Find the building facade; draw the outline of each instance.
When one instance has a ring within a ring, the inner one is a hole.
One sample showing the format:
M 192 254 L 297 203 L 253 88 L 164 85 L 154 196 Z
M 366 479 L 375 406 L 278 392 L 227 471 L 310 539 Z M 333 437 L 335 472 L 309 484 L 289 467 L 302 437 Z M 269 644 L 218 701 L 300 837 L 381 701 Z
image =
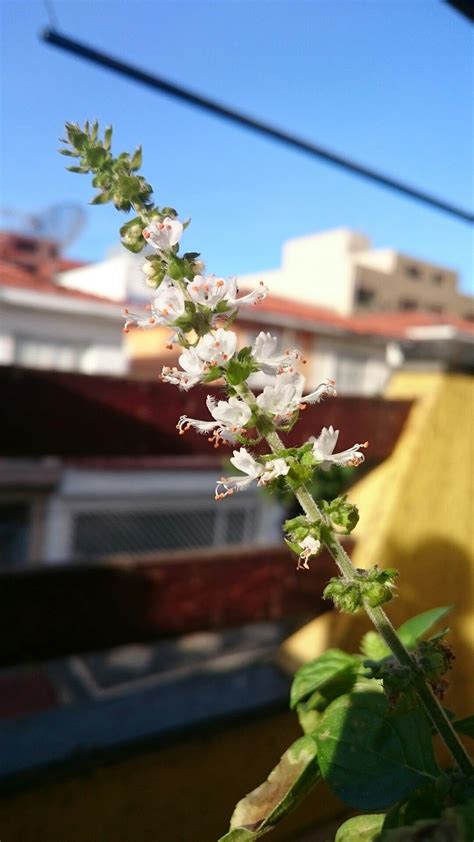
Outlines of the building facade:
M 69 289 L 58 284 L 56 278 L 61 269 L 68 268 L 78 271 L 78 264 L 62 260 L 57 255 L 53 244 L 39 238 L 2 232 L 0 236 L 0 365 L 18 365 L 24 367 L 75 371 L 93 374 L 124 374 L 128 368 L 127 349 L 121 333 L 122 307 L 114 300 L 79 289 Z
M 395 312 L 418 311 L 456 316 L 474 322 L 474 298 L 458 292 L 458 277 L 455 271 L 402 254 L 393 249 L 373 249 L 367 236 L 345 229 L 337 229 L 288 240 L 283 246 L 281 267 L 275 270 L 240 277 L 242 284 L 251 286 L 258 280 L 263 280 L 276 295 L 331 309 L 343 315 L 370 312 Z

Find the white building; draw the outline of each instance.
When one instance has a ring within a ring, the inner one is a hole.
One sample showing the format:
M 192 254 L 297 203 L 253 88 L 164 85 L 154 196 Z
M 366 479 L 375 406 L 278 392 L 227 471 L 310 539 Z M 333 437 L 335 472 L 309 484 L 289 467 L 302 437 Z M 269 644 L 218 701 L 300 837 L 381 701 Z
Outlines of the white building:
M 132 556 L 235 545 L 265 545 L 278 541 L 281 510 L 277 502 L 257 488 L 227 500 L 225 505 L 218 505 L 214 498 L 215 483 L 220 469 L 217 463 L 213 469 L 202 469 L 191 460 L 178 457 L 139 459 L 101 458 L 92 461 L 68 459 L 66 465 L 60 458 L 0 460 L 0 570 L 37 563 L 90 562 L 114 556 Z
M 366 312 L 420 311 L 452 315 L 474 321 L 474 298 L 457 292 L 458 277 L 455 271 L 402 254 L 393 249 L 374 249 L 366 236 L 347 229 L 336 229 L 293 239 L 284 243 L 281 266 L 274 270 L 240 276 L 242 284 L 252 286 L 259 280 L 263 280 L 275 295 L 331 309 L 342 315 Z
M 94 374 L 125 374 L 128 368 L 127 347 L 123 340 L 121 329 L 123 323 L 122 308 L 117 302 L 90 292 L 65 288 L 55 283 L 55 255 L 45 255 L 45 242 L 34 238 L 2 233 L 0 237 L 0 365 L 17 365 L 32 368 L 56 369 Z

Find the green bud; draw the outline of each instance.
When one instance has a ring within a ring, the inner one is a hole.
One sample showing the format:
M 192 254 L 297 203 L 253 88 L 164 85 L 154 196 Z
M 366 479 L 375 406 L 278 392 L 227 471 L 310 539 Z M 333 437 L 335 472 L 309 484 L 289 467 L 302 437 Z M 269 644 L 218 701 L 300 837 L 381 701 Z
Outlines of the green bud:
M 359 513 L 356 506 L 348 503 L 345 496 L 336 498 L 329 503 L 326 501 L 321 501 L 322 508 L 329 518 L 334 529 L 344 534 L 350 534 L 357 524 L 359 519 Z
M 361 588 L 364 601 L 367 604 L 371 607 L 376 607 L 384 603 L 389 601 L 394 597 L 390 585 L 377 582 L 361 583 Z
M 345 613 L 354 613 L 358 611 L 362 605 L 362 596 L 360 587 L 357 582 L 349 582 L 341 578 L 335 578 L 330 580 L 323 592 L 323 599 L 331 599 L 339 610 Z

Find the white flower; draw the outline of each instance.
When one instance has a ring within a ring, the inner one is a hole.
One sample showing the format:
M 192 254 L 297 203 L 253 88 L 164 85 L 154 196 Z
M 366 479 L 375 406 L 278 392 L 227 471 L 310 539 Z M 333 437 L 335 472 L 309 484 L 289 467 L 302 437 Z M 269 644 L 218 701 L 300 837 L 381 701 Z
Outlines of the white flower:
M 314 459 L 320 463 L 319 468 L 328 469 L 333 464 L 345 466 L 357 466 L 363 462 L 365 458 L 363 453 L 359 449 L 368 447 L 368 442 L 353 445 L 351 448 L 338 453 L 333 452 L 339 436 L 339 431 L 330 426 L 329 428 L 323 428 L 318 438 L 312 437 L 308 440 L 313 443 L 312 452 Z
M 335 397 L 337 394 L 334 380 L 328 379 L 322 383 L 311 393 L 303 397 L 302 400 L 304 404 L 319 402 L 326 397 Z
M 142 231 L 144 239 L 158 251 L 168 250 L 173 246 L 179 242 L 183 231 L 183 225 L 177 218 L 165 217 L 162 221 L 157 218 L 151 221 L 147 227 Z
M 235 442 L 235 434 L 242 430 L 251 418 L 251 409 L 246 403 L 233 396 L 227 401 L 216 401 L 209 395 L 206 400 L 207 407 L 215 421 L 203 421 L 182 415 L 176 427 L 181 435 L 192 427 L 200 433 L 213 433 L 209 440 L 214 442 L 214 446 L 218 447 L 221 441 Z
M 239 298 L 236 278 L 229 278 L 225 279 L 211 275 L 203 276 L 197 274 L 189 284 L 187 289 L 189 296 L 195 303 L 214 309 L 219 303 L 224 302 L 231 308 L 237 306 L 254 304 L 263 299 L 267 293 L 267 289 L 261 281 L 255 290 L 248 294 Z
M 284 372 L 275 376 L 275 383 L 265 387 L 263 391 L 257 398 L 257 404 L 261 409 L 274 415 L 276 420 L 284 421 L 289 419 L 294 412 L 299 409 L 304 409 L 307 403 L 319 402 L 323 397 L 335 395 L 336 393 L 333 381 L 328 380 L 321 384 L 310 394 L 303 396 L 305 379 L 302 375 L 292 372 Z
M 184 350 L 179 357 L 178 361 L 182 369 L 181 371 L 175 367 L 171 368 L 166 366 L 163 367 L 161 375 L 162 380 L 178 386 L 187 391 L 203 379 L 209 366 L 202 361 L 194 346 Z
M 185 304 L 184 295 L 182 289 L 173 282 L 169 277 L 165 276 L 157 291 L 156 297 L 154 298 L 152 306 L 152 312 L 161 323 L 169 323 L 185 313 Z
M 220 481 L 216 483 L 215 499 L 219 500 L 238 491 L 243 490 L 262 474 L 262 467 L 245 448 L 240 448 L 240 451 L 235 450 L 230 460 L 233 465 L 245 475 L 243 476 L 238 476 L 222 477 Z
M 225 299 L 229 291 L 230 283 L 229 279 L 226 280 L 212 275 L 205 276 L 200 275 L 196 275 L 193 280 L 188 284 L 187 291 L 191 300 L 198 304 L 214 309 L 221 301 Z
M 276 458 L 278 459 L 271 460 L 265 463 L 263 472 L 259 480 L 259 485 L 264 485 L 281 476 L 286 476 L 288 473 L 290 468 L 283 458 Z
M 185 312 L 185 308 L 184 295 L 180 287 L 176 285 L 169 277 L 165 276 L 151 305 L 147 306 L 150 312 L 150 316 L 142 316 L 132 313 L 127 310 L 124 311 L 126 319 L 123 331 L 128 332 L 130 326 L 134 326 L 147 329 L 162 325 L 171 325 L 180 316 Z
M 281 419 L 289 418 L 294 411 L 297 410 L 301 402 L 302 394 L 305 380 L 303 376 L 295 373 L 284 373 L 276 376 L 274 385 L 265 386 L 263 391 L 256 399 L 258 406 L 262 410 L 270 413 Z
M 297 569 L 309 569 L 308 558 L 319 553 L 321 546 L 321 542 L 310 535 L 308 535 L 298 544 L 302 550 L 298 559 Z
M 236 397 L 230 397 L 228 401 L 218 401 L 217 404 L 211 396 L 207 396 L 206 405 L 214 419 L 232 432 L 236 432 L 242 429 L 249 422 L 251 415 L 251 410 L 247 403 Z
M 268 289 L 263 282 L 259 282 L 257 288 L 249 293 L 241 297 L 238 297 L 238 287 L 236 278 L 231 278 L 229 281 L 229 294 L 226 300 L 230 306 L 253 305 L 264 299 L 267 295 Z
M 236 351 L 237 343 L 237 335 L 232 331 L 219 328 L 213 333 L 208 333 L 200 339 L 196 346 L 196 350 L 200 358 L 212 366 L 225 366 Z
M 261 370 L 266 374 L 282 373 L 286 369 L 292 370 L 292 363 L 302 357 L 297 350 L 285 351 L 283 355 L 275 355 L 278 341 L 277 338 L 268 333 L 261 331 L 256 338 L 252 347 L 252 354 L 255 359 L 260 365 Z

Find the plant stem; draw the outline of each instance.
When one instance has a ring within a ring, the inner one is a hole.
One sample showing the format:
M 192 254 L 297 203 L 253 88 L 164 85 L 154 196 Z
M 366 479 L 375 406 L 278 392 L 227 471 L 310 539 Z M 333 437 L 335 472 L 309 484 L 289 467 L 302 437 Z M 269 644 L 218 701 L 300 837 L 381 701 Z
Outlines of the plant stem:
M 365 610 L 376 629 L 400 664 L 410 668 L 414 679 L 414 688 L 436 730 L 460 768 L 465 774 L 470 775 L 474 772 L 474 768 L 468 754 L 455 731 L 442 706 L 429 687 L 422 671 L 402 642 L 384 610 L 380 607 L 372 607 L 365 604 Z M 357 573 L 350 558 L 334 533 L 328 529 L 326 538 L 324 542 L 344 578 L 352 582 L 357 582 Z M 296 496 L 303 510 L 311 521 L 328 523 L 307 488 L 303 487 L 296 492 Z M 284 446 L 277 433 L 273 432 L 265 436 L 273 452 L 278 452 Z

